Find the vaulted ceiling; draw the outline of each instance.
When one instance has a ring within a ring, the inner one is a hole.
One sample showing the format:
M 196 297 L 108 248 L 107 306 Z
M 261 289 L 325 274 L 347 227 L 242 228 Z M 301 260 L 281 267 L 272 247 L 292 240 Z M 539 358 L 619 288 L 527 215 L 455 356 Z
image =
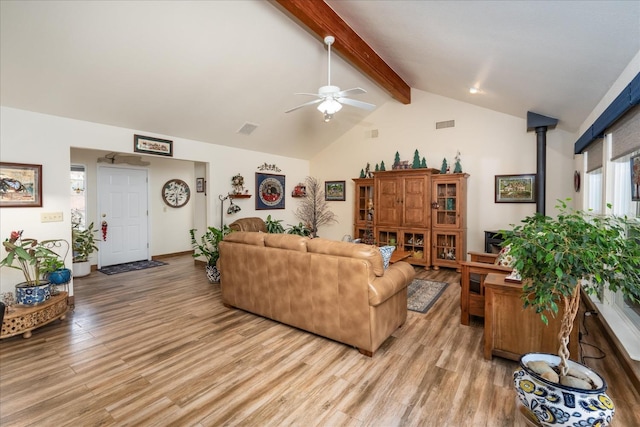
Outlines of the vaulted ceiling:
M 311 107 L 287 114 L 283 112 L 307 100 L 293 94 L 297 92 L 315 92 L 327 82 L 326 49 L 319 36 L 303 27 L 274 2 L 251 0 L 243 1 L 138 1 L 116 2 L 1 1 L 0 6 L 0 97 L 1 105 L 38 112 L 247 149 L 309 159 L 371 113 L 346 106 L 330 123 L 323 123 L 321 113 Z M 370 1 L 326 0 L 327 4 L 411 87 L 520 117 L 531 111 L 560 119 L 559 127 L 575 132 L 640 49 L 640 1 Z M 338 55 L 332 57 L 332 83 L 344 88 L 361 87 L 368 91 L 356 99 L 379 105 L 397 101 L 375 81 Z M 237 132 L 246 122 L 259 125 L 250 136 Z M 473 96 L 468 91 L 474 85 L 482 92 Z

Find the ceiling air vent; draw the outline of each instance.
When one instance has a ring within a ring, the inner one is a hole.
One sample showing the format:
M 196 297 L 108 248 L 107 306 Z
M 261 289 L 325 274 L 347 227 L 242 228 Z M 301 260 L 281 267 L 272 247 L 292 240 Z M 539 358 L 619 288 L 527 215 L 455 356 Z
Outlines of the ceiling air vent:
M 258 124 L 251 123 L 249 122 L 245 122 L 241 128 L 236 132 L 238 133 L 248 135 L 250 135 L 258 126 Z
M 446 128 L 455 127 L 455 120 L 450 120 L 446 121 L 436 122 L 436 129 L 441 129 Z

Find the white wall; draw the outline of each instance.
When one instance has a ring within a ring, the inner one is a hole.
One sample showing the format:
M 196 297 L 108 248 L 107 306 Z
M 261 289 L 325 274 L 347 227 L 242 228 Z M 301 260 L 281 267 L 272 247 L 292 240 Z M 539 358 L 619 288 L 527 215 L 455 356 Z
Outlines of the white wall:
M 12 230 L 25 229 L 25 236 L 38 239 L 71 238 L 69 175 L 72 146 L 74 150 L 74 162 L 95 164 L 96 154 L 107 152 L 133 153 L 133 134 L 140 134 L 174 140 L 174 159 L 144 156 L 144 160 L 152 161 L 150 168 L 150 184 L 152 227 L 152 255 L 185 251 L 191 249 L 186 231 L 198 223 L 197 216 L 206 214 L 188 210 L 164 210 L 159 187 L 170 178 L 180 177 L 189 183 L 195 195 L 195 161 L 208 166 L 197 170 L 207 170 L 206 225 L 220 226 L 220 202 L 217 196 L 231 191 L 231 176 L 241 172 L 253 198 L 236 202 L 243 210 L 234 216 L 223 215 L 226 224 L 240 217 L 257 216 L 264 218 L 269 214 L 287 224 L 298 223 L 291 208 L 295 206 L 290 194 L 293 185 L 309 174 L 309 161 L 255 152 L 203 142 L 188 140 L 169 136 L 52 116 L 4 107 L 0 107 L 0 161 L 7 162 L 41 164 L 43 168 L 43 208 L 3 208 L 0 217 L 0 239 L 8 238 Z M 255 174 L 257 167 L 265 162 L 277 165 L 286 177 L 286 210 L 255 211 Z M 12 291 L 15 284 L 23 281 L 20 271 L 4 268 L 0 272 L 0 292 Z M 40 223 L 41 212 L 63 212 L 63 222 Z M 95 209 L 95 196 L 88 193 L 90 208 Z M 201 199 L 193 206 L 202 206 L 204 194 L 196 196 Z M 66 262 L 70 268 L 70 258 Z
M 331 209 L 338 215 L 340 223 L 319 229 L 323 237 L 339 239 L 346 234 L 352 234 L 354 185 L 351 178 L 357 178 L 361 169 L 370 161 L 372 169 L 383 160 L 390 170 L 397 150 L 402 160 L 412 161 L 415 149 L 426 159 L 428 167 L 440 168 L 444 157 L 452 169 L 456 152 L 460 151 L 463 171 L 470 174 L 468 181 L 468 250 L 484 250 L 484 230 L 504 229 L 535 212 L 535 204 L 495 204 L 494 199 L 495 175 L 536 173 L 536 132 L 527 132 L 526 120 L 418 90 L 412 90 L 412 103 L 408 105 L 392 102 L 384 104 L 367 117 L 367 121 L 353 128 L 311 161 L 311 173 L 320 180 L 347 180 L 346 202 L 330 202 Z M 553 215 L 556 200 L 573 196 L 573 146 L 577 135 L 553 128 L 547 134 L 547 166 L 546 213 Z M 455 127 L 435 130 L 435 122 L 455 120 Z M 373 129 L 378 129 L 379 138 L 370 138 Z

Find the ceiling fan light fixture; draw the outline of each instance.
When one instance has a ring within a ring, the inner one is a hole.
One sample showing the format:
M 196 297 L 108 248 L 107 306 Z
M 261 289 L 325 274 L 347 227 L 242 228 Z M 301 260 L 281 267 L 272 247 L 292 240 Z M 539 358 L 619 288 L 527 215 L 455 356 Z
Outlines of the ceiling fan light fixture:
M 341 110 L 342 106 L 339 102 L 332 98 L 326 98 L 317 108 L 321 113 L 332 115 Z
M 324 113 L 324 122 L 327 123 L 333 118 L 333 114 Z

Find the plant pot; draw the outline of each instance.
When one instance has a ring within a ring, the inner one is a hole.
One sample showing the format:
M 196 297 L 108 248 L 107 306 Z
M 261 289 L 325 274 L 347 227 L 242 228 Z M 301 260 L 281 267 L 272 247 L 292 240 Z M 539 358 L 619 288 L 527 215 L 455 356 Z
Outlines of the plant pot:
M 207 278 L 210 283 L 219 283 L 220 281 L 220 272 L 218 268 L 216 266 L 206 265 L 206 272 Z
M 536 418 L 542 426 L 604 426 L 609 425 L 614 414 L 614 404 L 605 392 L 607 388 L 605 380 L 595 372 L 583 365 L 573 361 L 568 361 L 569 368 L 577 371 L 591 379 L 597 389 L 587 390 L 570 387 L 548 381 L 528 368 L 526 364 L 531 361 L 545 361 L 552 366 L 558 366 L 560 362 L 560 357 L 556 355 L 540 353 L 530 353 L 523 355 L 520 359 L 520 368 L 514 372 L 514 384 L 519 400 L 527 411 Z
M 90 261 L 85 261 L 83 262 L 74 262 L 73 265 L 73 276 L 77 278 L 79 277 L 83 277 L 89 275 L 91 272 L 91 266 Z
M 25 282 L 15 285 L 16 302 L 17 304 L 28 305 L 35 305 L 43 303 L 51 298 L 50 282 L 43 282 L 38 285 Z
M 71 275 L 71 270 L 66 268 L 62 268 L 54 271 L 48 274 L 47 278 L 51 284 L 56 285 L 66 284 L 70 281 Z

